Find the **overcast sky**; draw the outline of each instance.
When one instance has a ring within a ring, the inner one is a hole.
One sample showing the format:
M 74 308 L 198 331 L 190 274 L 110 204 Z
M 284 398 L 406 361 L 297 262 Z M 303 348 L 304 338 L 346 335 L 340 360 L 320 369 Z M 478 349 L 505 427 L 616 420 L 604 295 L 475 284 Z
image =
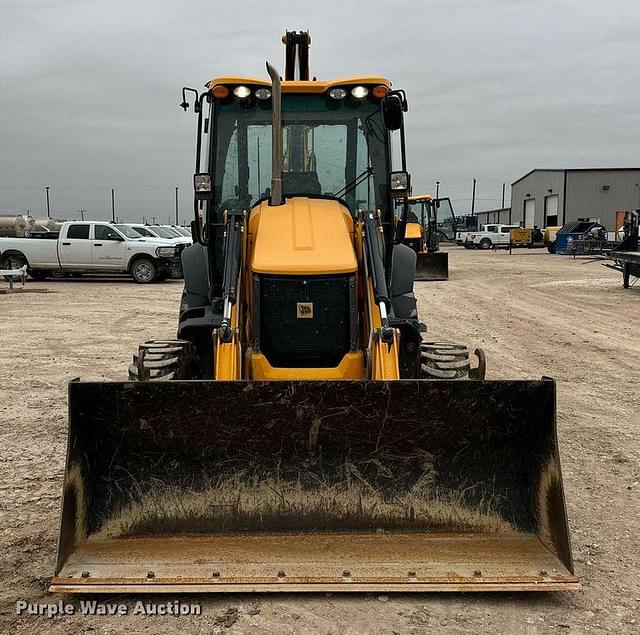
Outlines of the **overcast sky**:
M 388 76 L 395 86 L 406 89 L 409 100 L 407 123 L 409 165 L 415 192 L 433 192 L 435 180 L 441 181 L 440 194 L 451 196 L 459 213 L 469 210 L 473 176 L 478 179 L 476 210 L 499 206 L 502 188 L 534 167 L 639 166 L 640 162 L 640 4 L 635 0 L 434 0 L 427 2 L 325 0 L 313 3 L 273 0 L 150 2 L 120 1 L 0 0 L 0 213 L 29 210 L 40 216 L 45 210 L 45 184 L 50 186 L 52 216 L 73 218 L 75 210 L 86 209 L 91 219 L 110 218 L 110 190 L 115 187 L 117 215 L 131 220 L 154 216 L 165 222 L 174 212 L 174 187 L 180 187 L 181 217 L 188 219 L 192 205 L 191 184 L 196 118 L 178 108 L 182 85 L 200 87 L 213 76 L 228 74 L 264 75 L 265 58 L 282 69 L 284 49 L 279 39 L 286 28 L 311 30 L 311 71 L 321 79 L 368 73 Z

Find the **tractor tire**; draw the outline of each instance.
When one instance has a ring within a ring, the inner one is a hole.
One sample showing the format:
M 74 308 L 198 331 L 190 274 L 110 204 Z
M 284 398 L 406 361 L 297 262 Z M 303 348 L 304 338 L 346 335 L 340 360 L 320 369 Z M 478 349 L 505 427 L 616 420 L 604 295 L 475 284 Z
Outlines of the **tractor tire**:
M 199 375 L 196 354 L 192 342 L 185 340 L 152 340 L 140 345 L 138 352 L 133 355 L 128 371 L 130 381 L 140 382 L 149 381 L 153 382 L 175 380 L 197 379 Z
M 491 248 L 492 246 L 492 241 L 488 238 L 483 238 L 480 242 L 478 246 L 479 249 L 487 250 Z
M 158 271 L 156 263 L 150 258 L 138 258 L 133 263 L 130 268 L 131 275 L 136 283 L 143 284 L 148 284 L 154 282 L 158 277 Z
M 471 368 L 469 349 L 465 345 L 448 342 L 422 342 L 421 347 L 421 375 L 423 379 L 442 380 L 461 380 L 476 379 L 481 380 L 485 378 L 486 363 L 484 352 L 480 349 L 475 349 L 474 354 L 478 360 L 478 367 Z

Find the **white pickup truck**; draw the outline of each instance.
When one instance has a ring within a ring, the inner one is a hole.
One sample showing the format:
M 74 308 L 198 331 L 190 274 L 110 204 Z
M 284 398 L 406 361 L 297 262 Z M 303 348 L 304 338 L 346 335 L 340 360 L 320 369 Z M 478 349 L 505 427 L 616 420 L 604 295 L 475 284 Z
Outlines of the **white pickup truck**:
M 161 239 L 144 239 L 129 227 L 103 222 L 64 222 L 58 233 L 22 238 L 0 238 L 0 269 L 15 269 L 27 265 L 30 276 L 41 280 L 53 274 L 108 273 L 129 273 L 137 283 L 147 283 L 181 275 L 181 252 L 184 247 Z
M 497 247 L 508 247 L 510 243 L 510 232 L 514 229 L 519 228 L 519 225 L 486 224 L 481 226 L 481 230 L 468 232 L 465 238 L 464 247 L 471 249 L 489 249 Z

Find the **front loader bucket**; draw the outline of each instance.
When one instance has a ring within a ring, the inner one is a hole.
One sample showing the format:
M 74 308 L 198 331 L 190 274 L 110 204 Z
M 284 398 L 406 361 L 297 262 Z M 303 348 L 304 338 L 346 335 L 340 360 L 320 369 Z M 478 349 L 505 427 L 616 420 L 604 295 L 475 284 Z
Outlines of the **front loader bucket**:
M 448 280 L 449 276 L 448 271 L 448 253 L 439 251 L 430 253 L 423 252 L 417 253 L 415 281 L 431 281 Z
M 559 590 L 579 587 L 573 571 L 555 429 L 555 384 L 551 381 L 400 381 L 249 382 L 177 381 L 158 383 L 71 383 L 69 389 L 70 423 L 57 565 L 50 591 L 66 593 L 321 591 L 434 591 Z

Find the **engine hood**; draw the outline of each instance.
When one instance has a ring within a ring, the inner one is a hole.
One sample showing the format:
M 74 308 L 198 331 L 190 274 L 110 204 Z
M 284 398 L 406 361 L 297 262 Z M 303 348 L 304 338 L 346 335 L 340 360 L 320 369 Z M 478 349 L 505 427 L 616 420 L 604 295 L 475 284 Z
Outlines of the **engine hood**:
M 334 200 L 297 197 L 288 199 L 281 206 L 271 206 L 266 202 L 261 203 L 252 213 L 249 224 L 249 234 L 251 254 L 251 267 L 254 272 L 281 275 L 326 275 L 356 272 L 358 266 L 354 246 L 354 223 L 348 211 L 342 204 Z

